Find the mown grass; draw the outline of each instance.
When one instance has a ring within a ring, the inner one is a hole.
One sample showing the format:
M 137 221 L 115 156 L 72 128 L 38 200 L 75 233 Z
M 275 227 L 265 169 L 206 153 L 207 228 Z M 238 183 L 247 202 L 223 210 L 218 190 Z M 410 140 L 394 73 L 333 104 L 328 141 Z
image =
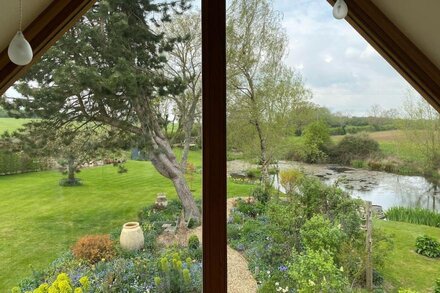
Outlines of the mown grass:
M 396 292 L 400 288 L 417 290 L 417 292 L 433 292 L 435 281 L 440 275 L 440 259 L 433 259 L 420 255 L 415 252 L 415 243 L 417 237 L 426 234 L 440 240 L 440 229 L 438 228 L 401 222 L 377 220 L 373 225 L 378 228 L 382 229 L 386 232 L 393 235 L 394 249 L 390 252 L 388 257 L 385 262 L 385 266 L 382 273 L 389 288 L 388 292 Z
M 0 118 L 0 135 L 2 134 L 6 131 L 13 132 L 13 131 L 18 129 L 24 124 L 32 121 L 32 119 L 25 119 L 5 118 Z
M 165 192 L 170 199 L 177 197 L 171 182 L 160 175 L 149 162 L 127 161 L 128 173 L 118 174 L 117 169 L 112 166 L 107 166 L 84 169 L 77 176 L 83 180 L 83 185 L 78 187 L 62 187 L 57 184 L 61 177 L 60 173 L 53 171 L 6 176 L 0 176 L 0 292 L 6 292 L 19 280 L 31 273 L 30 265 L 37 269 L 45 267 L 61 253 L 69 249 L 77 239 L 84 235 L 108 233 L 117 229 L 125 222 L 137 219 L 137 214 L 141 208 L 154 202 L 158 192 Z M 238 196 L 248 194 L 252 185 L 228 183 L 228 196 Z M 201 175 L 198 171 L 191 185 L 196 198 L 201 198 Z M 201 151 L 190 153 L 190 161 L 201 167 Z M 180 156 L 179 150 L 176 155 Z

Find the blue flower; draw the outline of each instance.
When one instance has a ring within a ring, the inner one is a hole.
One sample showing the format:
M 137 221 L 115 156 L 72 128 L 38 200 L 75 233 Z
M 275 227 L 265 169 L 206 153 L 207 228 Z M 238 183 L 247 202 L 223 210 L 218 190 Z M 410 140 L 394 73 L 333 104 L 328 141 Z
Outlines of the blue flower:
M 278 267 L 279 272 L 280 271 L 283 272 L 287 271 L 288 268 L 286 266 L 282 265 Z

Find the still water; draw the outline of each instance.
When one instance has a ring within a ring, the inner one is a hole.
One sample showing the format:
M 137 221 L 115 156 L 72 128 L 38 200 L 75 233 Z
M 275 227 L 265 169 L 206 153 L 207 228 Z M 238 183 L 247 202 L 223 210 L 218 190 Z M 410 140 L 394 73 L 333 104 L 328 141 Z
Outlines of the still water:
M 372 171 L 360 169 L 348 168 L 337 165 L 314 165 L 288 161 L 282 161 L 278 163 L 280 170 L 293 168 L 301 170 L 305 173 L 311 175 L 316 176 L 326 183 L 331 184 L 338 182 L 338 186 L 350 193 L 355 197 L 370 201 L 375 205 L 380 205 L 385 210 L 395 206 L 412 207 L 420 207 L 440 211 L 440 190 L 436 190 L 434 186 L 423 177 L 419 176 L 405 176 L 376 171 Z M 273 176 L 274 187 L 283 192 L 283 188 L 278 182 L 277 176 Z

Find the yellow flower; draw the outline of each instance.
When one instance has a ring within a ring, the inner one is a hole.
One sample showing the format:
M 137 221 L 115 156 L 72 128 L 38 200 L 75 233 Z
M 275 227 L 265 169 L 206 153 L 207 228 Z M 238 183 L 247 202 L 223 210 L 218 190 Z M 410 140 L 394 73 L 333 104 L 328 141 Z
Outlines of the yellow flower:
M 66 273 L 62 273 L 58 275 L 56 280 L 59 281 L 66 281 L 70 282 L 70 280 L 67 274 Z
M 63 281 L 60 281 L 58 286 L 60 290 L 60 293 L 72 293 L 72 287 L 70 285 L 69 281 L 65 280 L 61 280 Z
M 184 282 L 185 284 L 189 284 L 191 282 L 191 278 L 190 271 L 187 269 L 183 269 L 182 273 L 183 275 Z
M 84 277 L 81 277 L 79 281 L 85 291 L 88 291 L 90 287 L 90 283 L 88 277 L 86 276 L 82 276 Z

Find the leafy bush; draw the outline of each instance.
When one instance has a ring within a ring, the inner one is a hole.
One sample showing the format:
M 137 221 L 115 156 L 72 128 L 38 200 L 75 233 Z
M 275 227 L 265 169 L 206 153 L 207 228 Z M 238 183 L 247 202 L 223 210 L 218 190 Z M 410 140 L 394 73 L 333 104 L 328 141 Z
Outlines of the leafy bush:
M 113 243 L 111 240 L 109 235 L 89 235 L 83 237 L 76 242 L 72 249 L 73 255 L 78 259 L 86 260 L 93 264 L 98 262 L 102 260 L 109 260 L 115 256 L 115 251 Z
M 202 250 L 199 239 L 196 235 L 191 235 L 188 240 L 188 248 L 190 256 L 195 259 L 201 261 L 203 256 Z
M 192 235 L 189 237 L 188 244 L 188 248 L 191 249 L 196 249 L 200 248 L 200 242 L 197 236 L 196 235 Z
M 363 160 L 380 153 L 380 150 L 378 142 L 372 139 L 365 133 L 361 133 L 353 135 L 346 135 L 334 148 L 332 152 L 332 161 L 343 164 L 350 164 L 351 161 L 356 160 Z
M 436 212 L 426 209 L 421 208 L 399 207 L 392 207 L 386 211 L 386 216 L 388 220 L 404 222 L 416 224 L 436 227 L 440 227 L 440 214 Z
M 260 203 L 265 204 L 269 201 L 270 197 L 270 193 L 268 189 L 264 188 L 261 186 L 259 186 L 252 190 L 252 191 L 251 195 Z
M 0 175 L 4 175 L 15 174 L 39 171 L 48 169 L 49 165 L 48 163 L 42 160 L 37 160 L 23 153 L 6 151 L 0 150 Z
M 305 175 L 298 170 L 292 169 L 288 169 L 290 170 L 282 170 L 280 173 L 280 182 L 281 186 L 283 186 L 285 190 L 288 194 L 292 193 L 299 184 L 300 184 L 301 180 L 304 176 Z
M 291 263 L 289 265 L 289 274 L 296 285 L 298 292 L 345 292 L 348 288 L 348 281 L 343 272 L 343 268 L 338 268 L 334 262 L 331 254 L 324 250 L 317 251 L 309 250 L 305 253 L 302 253 L 298 255 L 293 254 Z
M 305 128 L 304 133 L 305 144 L 307 153 L 306 157 L 308 163 L 315 163 L 322 162 L 326 160 L 328 151 L 332 143 L 329 132 L 329 128 L 323 121 L 317 121 L 310 124 Z
M 342 242 L 343 234 L 340 227 L 332 223 L 321 215 L 315 215 L 303 225 L 300 231 L 301 239 L 304 246 L 307 250 L 313 250 L 318 251 L 322 249 L 334 255 L 339 251 Z
M 60 273 L 52 283 L 43 283 L 36 288 L 31 292 L 36 293 L 61 292 L 64 293 L 72 292 L 77 293 L 89 292 L 90 287 L 90 283 L 88 277 L 82 277 L 76 282 L 72 282 L 69 276 L 65 273 Z M 15 287 L 10 290 L 14 293 L 21 293 L 22 291 L 20 287 Z
M 440 257 L 440 243 L 435 239 L 429 236 L 426 235 L 417 237 L 416 242 L 416 252 L 419 254 L 432 258 Z
M 263 213 L 265 209 L 265 205 L 259 202 L 254 203 L 252 202 L 247 202 L 241 199 L 239 199 L 238 201 L 237 199 L 237 204 L 236 209 L 243 214 L 250 217 L 254 218 Z
M 193 278 L 198 276 L 192 273 L 191 270 L 194 264 L 191 258 L 183 259 L 181 255 L 177 252 L 176 252 L 162 256 L 158 265 L 159 266 L 158 275 L 154 277 L 154 281 L 156 292 L 161 292 L 165 293 L 172 292 L 200 292 L 201 288 L 197 282 L 194 282 Z

